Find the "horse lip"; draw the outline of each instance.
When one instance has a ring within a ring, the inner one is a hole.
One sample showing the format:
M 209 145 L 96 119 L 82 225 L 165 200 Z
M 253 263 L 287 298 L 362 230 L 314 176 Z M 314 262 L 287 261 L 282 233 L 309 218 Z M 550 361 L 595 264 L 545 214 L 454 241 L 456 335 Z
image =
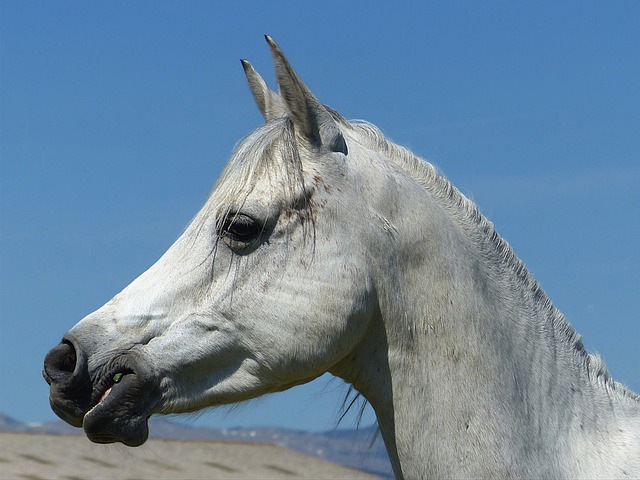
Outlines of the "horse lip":
M 94 397 L 98 399 L 92 403 L 90 409 L 86 412 L 85 416 L 88 414 L 106 400 L 106 398 L 110 395 L 116 384 L 112 379 L 111 382 L 112 383 L 106 382 L 103 388 L 97 389 Z
M 128 446 L 138 446 L 144 443 L 148 437 L 148 428 L 147 421 L 158 397 L 152 378 L 139 373 L 137 366 L 135 370 L 123 369 L 127 371 L 117 383 L 113 381 L 113 374 L 107 377 L 108 381 L 100 382 L 101 388 L 94 389 L 94 400 L 91 407 L 85 414 L 82 420 L 82 427 L 90 440 L 95 443 L 109 443 L 120 442 Z
M 78 428 L 82 427 L 83 416 L 75 405 L 68 401 L 62 402 L 50 395 L 49 400 L 50 406 L 56 415 L 71 426 Z
M 92 402 L 87 413 L 100 404 L 108 395 L 111 391 L 121 380 L 116 381 L 114 376 L 120 374 L 122 379 L 128 375 L 136 375 L 130 368 L 118 368 L 109 370 L 110 373 L 108 373 L 102 377 L 102 380 L 95 381 L 96 385 L 92 395 Z

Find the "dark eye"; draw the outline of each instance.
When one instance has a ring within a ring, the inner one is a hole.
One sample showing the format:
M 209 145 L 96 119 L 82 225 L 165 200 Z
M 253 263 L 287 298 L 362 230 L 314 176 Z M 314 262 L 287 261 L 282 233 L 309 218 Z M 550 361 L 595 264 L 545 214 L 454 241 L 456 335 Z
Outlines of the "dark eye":
M 245 214 L 231 213 L 226 218 L 220 231 L 220 234 L 233 242 L 237 242 L 240 244 L 249 244 L 259 237 L 262 231 L 262 227 L 251 217 Z

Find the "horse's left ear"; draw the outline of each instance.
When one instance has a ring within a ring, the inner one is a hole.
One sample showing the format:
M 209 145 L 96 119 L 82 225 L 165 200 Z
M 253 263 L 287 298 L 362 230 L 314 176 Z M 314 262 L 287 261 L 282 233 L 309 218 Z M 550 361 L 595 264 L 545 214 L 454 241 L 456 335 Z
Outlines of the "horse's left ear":
M 249 86 L 257 105 L 266 121 L 273 119 L 282 117 L 288 114 L 287 109 L 279 95 L 270 89 L 266 84 L 262 77 L 258 74 L 248 60 L 241 60 Z
M 340 152 L 347 155 L 347 146 L 343 136 L 337 124 L 327 109 L 312 93 L 293 69 L 276 43 L 270 36 L 265 36 L 274 58 L 277 80 L 281 97 L 291 116 L 295 126 L 299 128 L 306 138 L 312 142 L 334 152 Z

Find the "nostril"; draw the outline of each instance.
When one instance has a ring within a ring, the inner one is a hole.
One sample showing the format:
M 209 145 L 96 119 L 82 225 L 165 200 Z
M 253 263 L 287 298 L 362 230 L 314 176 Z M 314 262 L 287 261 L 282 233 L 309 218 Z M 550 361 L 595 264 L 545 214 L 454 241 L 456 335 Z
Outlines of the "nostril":
M 60 370 L 66 372 L 71 373 L 75 370 L 77 358 L 75 349 L 73 345 L 68 341 L 64 340 L 61 344 L 64 350 L 59 366 Z
M 77 359 L 76 350 L 72 343 L 64 339 L 60 344 L 49 351 L 45 358 L 44 365 L 44 371 L 45 379 L 50 383 L 54 380 L 59 380 L 71 376 L 76 369 Z

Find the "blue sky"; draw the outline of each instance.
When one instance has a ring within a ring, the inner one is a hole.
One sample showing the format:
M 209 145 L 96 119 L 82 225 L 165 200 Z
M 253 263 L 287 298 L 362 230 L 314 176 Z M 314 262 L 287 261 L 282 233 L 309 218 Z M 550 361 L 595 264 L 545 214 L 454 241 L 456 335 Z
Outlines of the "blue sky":
M 273 86 L 271 59 L 262 34 L 272 34 L 315 94 L 348 118 L 366 119 L 379 126 L 388 136 L 436 164 L 466 194 L 477 202 L 583 337 L 588 349 L 600 352 L 615 377 L 640 392 L 638 349 L 640 281 L 640 55 L 640 2 L 349 2 L 328 0 L 307 5 L 303 2 L 0 2 L 0 411 L 25 421 L 51 420 L 46 385 L 40 374 L 44 354 L 82 317 L 99 307 L 154 262 L 177 237 L 200 206 L 236 142 L 262 122 L 246 85 L 239 59 L 248 58 Z M 251 403 L 235 411 L 221 410 L 190 418 L 192 425 L 271 425 L 314 430 L 332 429 L 345 388 L 326 379 Z

